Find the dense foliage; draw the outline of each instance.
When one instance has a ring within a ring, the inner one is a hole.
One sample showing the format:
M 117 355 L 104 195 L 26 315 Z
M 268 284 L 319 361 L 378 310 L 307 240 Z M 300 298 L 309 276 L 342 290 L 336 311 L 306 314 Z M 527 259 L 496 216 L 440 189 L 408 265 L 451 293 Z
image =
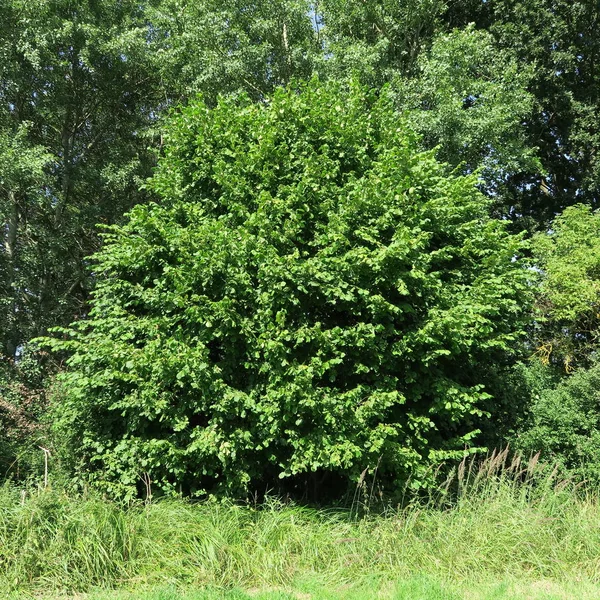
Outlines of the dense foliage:
M 534 110 L 520 120 L 521 132 L 530 148 L 536 149 L 541 162 L 540 170 L 506 170 L 501 203 L 520 228 L 544 228 L 565 207 L 581 201 L 598 207 L 599 174 L 598 149 L 600 142 L 597 123 L 600 108 L 600 38 L 597 34 L 600 12 L 599 3 L 586 0 L 464 0 L 452 3 L 435 0 L 408 0 L 404 2 L 369 0 L 323 0 L 322 7 L 326 40 L 334 65 L 343 64 L 342 70 L 358 71 L 371 85 L 378 85 L 399 75 L 418 79 L 419 71 L 416 64 L 437 37 L 455 28 L 464 29 L 472 23 L 475 28 L 489 33 L 495 41 L 496 53 L 489 66 L 501 59 L 502 52 L 508 52 L 517 62 L 523 74 L 529 72 L 528 90 L 535 98 Z M 477 74 L 479 86 L 503 77 L 504 68 L 499 65 L 490 76 L 482 68 Z M 476 64 L 479 52 L 472 53 Z M 467 99 L 470 94 L 467 88 L 463 97 Z M 464 146 L 468 155 L 471 148 Z
M 428 148 L 436 148 L 436 156 L 466 173 L 479 172 L 481 189 L 493 199 L 493 210 L 496 215 L 506 217 L 513 214 L 510 180 L 517 174 L 538 174 L 542 169 L 535 149 L 526 137 L 523 121 L 531 116 L 534 108 L 534 97 L 527 90 L 533 71 L 522 66 L 510 52 L 497 47 L 491 34 L 470 27 L 439 36 L 433 42 L 430 49 L 420 55 L 417 62 L 420 68 L 419 77 L 408 78 L 397 75 L 392 82 L 397 108 L 406 114 L 411 124 L 421 135 L 421 144 Z
M 14 474 L 17 479 L 35 477 L 40 473 L 44 463 L 44 453 L 49 451 L 47 425 L 43 418 L 48 406 L 48 384 L 50 377 L 39 356 L 32 352 L 28 348 L 24 348 L 17 365 L 0 364 L 0 477 L 4 477 L 8 474 Z
M 570 377 L 557 382 L 551 379 L 534 394 L 529 421 L 514 441 L 518 449 L 528 454 L 541 453 L 548 464 L 557 466 L 564 473 L 569 473 L 579 481 L 584 480 L 591 486 L 596 486 L 600 480 L 600 366 L 596 363 L 586 370 L 580 369 Z
M 383 481 L 393 487 L 412 475 L 415 486 L 424 482 L 426 468 L 461 454 L 476 434 L 476 423 L 489 392 L 480 382 L 489 364 L 506 362 L 522 332 L 528 275 L 518 259 L 522 240 L 507 233 L 504 223 L 488 218 L 488 200 L 476 190 L 473 178 L 452 175 L 428 153 L 418 153 L 414 136 L 398 118 L 385 93 L 379 99 L 358 87 L 322 86 L 315 80 L 305 87 L 277 92 L 271 102 L 259 107 L 244 99 L 223 101 L 212 111 L 201 102 L 193 103 L 172 121 L 165 158 L 151 185 L 164 201 L 134 209 L 127 224 L 110 232 L 93 268 L 99 277 L 89 320 L 68 332 L 72 340 L 59 346 L 73 351 L 60 410 L 63 425 L 86 460 L 91 477 L 109 489 L 132 493 L 143 471 L 160 487 L 196 492 L 221 488 L 238 493 L 274 485 L 280 479 L 310 475 L 322 482 L 331 473 L 358 478 L 362 470 L 378 466 Z
M 597 355 L 598 348 L 597 344 L 600 333 L 600 213 L 591 211 L 589 206 L 579 204 L 568 208 L 553 222 L 551 231 L 547 234 L 538 234 L 534 240 L 536 263 L 543 272 L 537 304 L 538 322 L 538 354 L 547 363 L 562 364 L 568 373 L 578 366 L 587 366 Z
M 66 323 L 81 313 L 90 283 L 84 257 L 99 247 L 95 224 L 104 221 L 112 222 L 145 196 L 138 192 L 139 185 L 149 173 L 151 158 L 146 151 L 148 143 L 143 132 L 149 121 L 149 114 L 158 100 L 152 90 L 152 70 L 144 54 L 145 40 L 139 28 L 144 18 L 136 2 L 94 2 L 76 7 L 72 1 L 32 2 L 2 0 L 0 31 L 0 213 L 3 223 L 0 269 L 1 345 L 3 356 L 14 358 L 19 346 L 51 325 Z
M 488 29 L 501 47 L 509 49 L 521 64 L 534 66 L 530 89 L 536 99 L 536 109 L 524 123 L 524 129 L 531 145 L 537 147 L 543 170 L 535 177 L 518 173 L 513 180 L 514 198 L 520 213 L 529 217 L 526 222 L 531 227 L 544 226 L 567 206 L 583 201 L 598 208 L 600 185 L 600 165 L 598 154 L 600 135 L 597 123 L 600 111 L 600 38 L 597 33 L 600 11 L 599 3 L 586 0 L 492 0 L 488 2 L 465 2 L 468 11 L 467 18 Z
M 334 472 L 342 482 L 379 463 L 380 471 L 422 484 L 429 465 L 459 451 L 512 442 L 526 451 L 540 449 L 569 468 L 595 473 L 595 453 L 584 450 L 573 460 L 572 444 L 550 443 L 541 425 L 561 430 L 555 407 L 562 406 L 592 439 L 598 411 L 577 381 L 593 380 L 598 357 L 600 136 L 597 123 L 600 112 L 600 6 L 584 0 L 420 0 L 224 1 L 167 0 L 0 0 L 0 469 L 0 477 L 25 476 L 50 445 L 55 469 L 61 445 L 70 475 L 109 469 L 108 478 L 130 492 L 157 455 L 163 463 L 157 476 L 166 488 L 179 481 L 188 492 L 213 488 L 216 474 L 224 489 L 239 490 L 260 479 L 316 489 Z M 219 387 L 212 401 L 224 415 L 214 445 L 192 441 L 190 430 L 206 428 L 213 406 L 198 405 L 188 386 L 208 379 Z M 66 398 L 54 392 L 53 405 L 63 406 L 61 435 L 48 438 L 47 391 L 71 355 Z M 75 321 L 73 344 L 50 356 L 36 351 L 29 341 Z M 273 416 L 273 432 L 241 405 L 276 404 L 286 396 L 290 414 Z M 527 270 L 522 268 L 522 241 L 507 234 L 505 228 L 531 239 Z M 501 284 L 491 275 L 484 250 L 500 260 Z M 315 75 L 326 87 L 294 95 Z M 105 250 L 98 226 L 117 225 L 107 237 Z M 213 306 L 217 288 L 233 302 Z M 393 194 L 403 176 L 408 194 Z M 148 331 L 154 318 L 160 327 L 156 339 Z M 220 443 L 237 447 L 226 459 Z M 279 117 L 273 110 L 288 97 Z M 335 421 L 335 435 L 322 432 Z M 200 275 L 197 263 L 211 267 Z

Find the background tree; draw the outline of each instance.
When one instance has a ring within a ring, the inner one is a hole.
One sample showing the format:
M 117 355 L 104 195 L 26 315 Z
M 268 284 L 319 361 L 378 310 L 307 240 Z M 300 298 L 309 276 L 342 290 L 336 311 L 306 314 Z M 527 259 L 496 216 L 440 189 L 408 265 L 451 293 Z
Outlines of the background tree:
M 90 284 L 85 257 L 100 247 L 96 224 L 118 222 L 126 211 L 149 196 L 141 187 L 156 162 L 150 147 L 161 145 L 156 125 L 166 109 L 200 91 L 213 103 L 218 94 L 245 90 L 259 100 L 295 74 L 309 75 L 313 31 L 305 4 L 296 2 L 247 6 L 237 1 L 216 5 L 181 2 L 111 2 L 100 0 L 78 3 L 69 0 L 25 2 L 20 0 L 1 0 L 0 42 L 2 82 L 0 89 L 0 148 L 3 173 L 0 188 L 5 237 L 0 258 L 4 271 L 1 305 L 12 307 L 2 330 L 4 352 L 11 358 L 18 346 L 52 325 L 65 324 L 83 314 Z
M 600 141 L 597 124 L 600 106 L 600 41 L 597 30 L 600 19 L 599 3 L 582 0 L 490 0 L 486 2 L 475 1 L 452 4 L 445 18 L 453 24 L 475 22 L 477 27 L 488 30 L 500 46 L 514 53 L 520 65 L 532 65 L 534 69 L 529 89 L 536 99 L 536 110 L 522 123 L 531 147 L 538 147 L 543 170 L 534 176 L 527 172 L 512 175 L 513 203 L 523 227 L 543 228 L 567 205 L 583 202 L 597 208 L 600 178 L 598 152 Z
M 428 49 L 435 34 L 444 29 L 442 17 L 446 10 L 446 3 L 442 0 L 409 0 L 402 2 L 370 0 L 322 0 L 313 6 L 317 16 L 315 24 L 323 41 L 325 62 L 324 70 L 332 73 L 336 79 L 350 73 L 359 76 L 365 84 L 378 88 L 399 73 L 408 77 L 418 72 L 417 61 L 422 51 Z
M 147 18 L 150 24 L 149 35 L 152 52 L 156 54 L 156 66 L 161 76 L 168 102 L 184 102 L 200 91 L 208 104 L 214 105 L 219 94 L 235 93 L 242 90 L 255 100 L 263 100 L 278 86 L 285 85 L 293 77 L 303 78 L 310 77 L 314 62 L 321 50 L 309 14 L 309 3 L 303 0 L 261 0 L 249 3 L 244 0 L 233 0 L 196 2 L 185 0 L 165 0 L 147 9 Z
M 30 276 L 27 269 L 29 256 L 22 251 L 23 241 L 35 239 L 36 231 L 36 224 L 30 213 L 35 213 L 35 207 L 43 203 L 42 191 L 47 178 L 45 170 L 50 161 L 51 157 L 42 146 L 32 144 L 27 140 L 29 127 L 28 123 L 11 124 L 5 113 L 4 118 L 5 123 L 0 132 L 0 217 L 4 225 L 0 258 L 0 329 L 3 333 L 3 355 L 14 358 L 18 344 L 23 341 L 20 332 L 23 308 L 33 300 L 29 294 L 27 283 Z M 31 207 L 25 205 L 25 198 L 30 199 Z
M 596 32 L 600 17 L 600 9 L 596 2 L 558 0 L 472 0 L 454 3 L 421 0 L 399 3 L 325 0 L 318 5 L 323 18 L 328 61 L 334 72 L 355 71 L 369 84 L 378 86 L 398 75 L 419 80 L 418 58 L 427 52 L 436 36 L 467 27 L 469 23 L 493 36 L 497 49 L 491 62 L 476 77 L 476 88 L 486 82 L 499 81 L 506 94 L 508 80 L 502 78 L 515 61 L 522 73 L 531 73 L 527 88 L 535 99 L 535 109 L 527 114 L 520 113 L 514 123 L 522 125 L 527 149 L 538 149 L 542 168 L 507 169 L 503 176 L 502 199 L 506 211 L 521 229 L 544 228 L 564 207 L 582 201 L 597 208 L 600 176 L 597 150 L 600 144 L 598 128 L 600 77 L 600 41 Z M 508 54 L 512 56 L 507 69 L 500 64 L 500 56 Z M 482 54 L 472 47 L 475 64 Z
M 14 357 L 17 347 L 52 325 L 68 322 L 83 313 L 89 279 L 84 258 L 98 248 L 97 222 L 113 222 L 146 195 L 138 189 L 153 165 L 153 157 L 148 153 L 146 131 L 157 103 L 157 88 L 146 49 L 146 30 L 143 13 L 136 2 L 26 2 L 2 0 L 0 34 L 2 81 L 0 89 L 0 147 L 3 176 L 0 188 L 4 235 L 0 259 L 3 266 L 3 282 L 0 303 L 3 307 L 2 349 L 7 357 Z
M 589 206 L 579 204 L 568 208 L 554 220 L 550 233 L 540 233 L 534 239 L 535 262 L 541 270 L 541 281 L 537 304 L 538 323 L 536 344 L 539 356 L 545 361 L 559 366 L 570 373 L 578 366 L 587 366 L 597 358 L 600 333 L 600 213 L 592 211 Z
M 438 157 L 467 173 L 478 171 L 482 179 L 482 189 L 494 199 L 494 209 L 498 214 L 518 221 L 522 215 L 518 198 L 522 188 L 515 189 L 516 180 L 539 181 L 543 168 L 537 158 L 537 142 L 523 129 L 523 123 L 532 119 L 535 107 L 534 96 L 527 90 L 532 86 L 534 67 L 498 43 L 490 33 L 471 25 L 465 15 L 437 0 L 412 0 L 407 3 L 366 2 L 351 0 L 326 2 L 318 4 L 323 23 L 324 59 L 317 70 L 335 79 L 356 75 L 369 86 L 379 87 L 387 81 L 395 88 L 398 112 L 408 113 L 412 125 L 421 135 L 424 149 L 437 149 Z
M 436 36 L 429 49 L 423 51 L 417 60 L 418 71 L 412 78 L 398 72 L 392 80 L 398 110 L 405 114 L 411 124 L 422 136 L 422 144 L 427 148 L 436 148 L 436 156 L 466 174 L 477 172 L 481 179 L 481 189 L 494 200 L 494 212 L 499 216 L 513 216 L 511 181 L 516 174 L 538 174 L 542 167 L 522 125 L 523 121 L 531 117 L 534 107 L 534 97 L 526 90 L 532 78 L 532 70 L 515 59 L 511 53 L 498 47 L 490 33 L 469 27 Z

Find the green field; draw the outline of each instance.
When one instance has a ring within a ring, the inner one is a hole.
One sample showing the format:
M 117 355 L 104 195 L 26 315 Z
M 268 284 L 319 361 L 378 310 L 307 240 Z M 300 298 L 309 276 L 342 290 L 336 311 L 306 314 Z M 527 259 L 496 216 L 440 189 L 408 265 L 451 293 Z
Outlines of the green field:
M 180 500 L 162 500 L 149 504 L 119 505 L 93 495 L 73 497 L 61 490 L 25 490 L 7 485 L 0 489 L 0 590 L 9 598 L 116 600 L 285 599 L 421 599 L 427 600 L 588 599 L 600 598 L 600 501 L 592 492 L 540 479 L 523 483 L 521 479 L 487 474 L 484 478 L 479 475 L 458 482 L 458 490 L 451 504 L 441 488 L 427 500 L 413 501 L 402 507 L 369 507 L 357 504 L 343 509 L 313 509 L 272 500 L 256 506 L 220 501 L 193 503 Z

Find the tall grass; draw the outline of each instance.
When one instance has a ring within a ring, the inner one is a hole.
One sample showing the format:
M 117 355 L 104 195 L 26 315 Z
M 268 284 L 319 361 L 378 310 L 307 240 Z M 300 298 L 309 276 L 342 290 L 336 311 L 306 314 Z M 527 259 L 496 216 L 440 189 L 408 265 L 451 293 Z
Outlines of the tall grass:
M 85 591 L 94 586 L 189 585 L 254 587 L 287 586 L 301 578 L 318 577 L 325 584 L 356 584 L 371 578 L 391 581 L 423 573 L 454 584 L 465 580 L 510 578 L 600 581 L 600 501 L 590 492 L 583 494 L 567 482 L 555 482 L 554 475 L 539 468 L 535 458 L 524 465 L 517 459 L 508 464 L 508 452 L 493 455 L 482 463 L 462 463 L 448 480 L 425 501 L 415 501 L 381 514 L 309 509 L 270 500 L 258 508 L 221 502 L 191 503 L 180 500 L 124 507 L 93 496 L 71 497 L 59 490 L 24 491 L 7 485 L 0 489 L 0 590 L 60 590 Z

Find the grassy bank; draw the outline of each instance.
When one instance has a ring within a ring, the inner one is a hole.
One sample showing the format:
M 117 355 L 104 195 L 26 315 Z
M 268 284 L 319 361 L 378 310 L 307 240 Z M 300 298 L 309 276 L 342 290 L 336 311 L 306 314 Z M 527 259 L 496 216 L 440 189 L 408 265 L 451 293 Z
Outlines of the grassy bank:
M 332 598 L 539 598 L 600 597 L 600 503 L 594 495 L 583 495 L 566 484 L 533 484 L 516 477 L 476 476 L 469 482 L 463 473 L 457 501 L 449 508 L 437 493 L 428 503 L 387 510 L 385 514 L 356 516 L 356 511 L 314 510 L 272 501 L 257 508 L 226 503 L 189 503 L 182 501 L 165 501 L 125 508 L 97 497 L 71 497 L 58 490 L 23 491 L 10 485 L 0 489 L 0 589 L 14 595 L 88 592 L 97 588 L 115 588 L 121 592 L 95 592 L 97 600 L 146 598 L 177 599 L 261 597 L 268 598 Z M 126 590 L 155 590 L 136 596 Z

